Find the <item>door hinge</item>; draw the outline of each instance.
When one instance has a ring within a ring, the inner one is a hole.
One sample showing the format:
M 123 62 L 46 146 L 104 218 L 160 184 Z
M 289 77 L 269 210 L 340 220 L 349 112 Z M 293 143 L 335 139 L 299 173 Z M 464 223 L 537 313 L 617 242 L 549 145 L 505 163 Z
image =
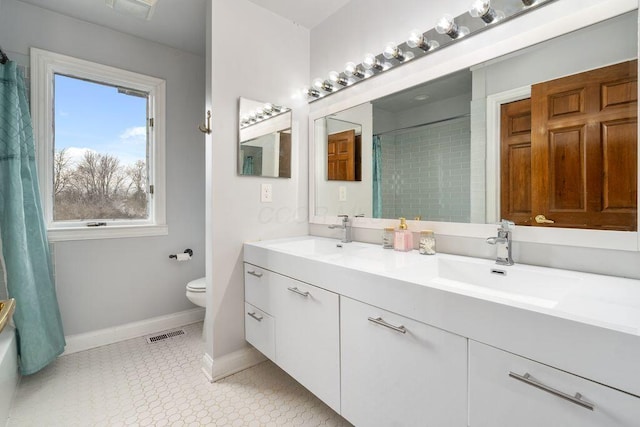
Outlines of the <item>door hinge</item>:
M 152 196 L 154 193 L 154 185 L 150 185 L 149 188 L 149 192 Z
M 154 127 L 154 118 L 150 118 L 148 119 L 149 125 L 149 127 Z

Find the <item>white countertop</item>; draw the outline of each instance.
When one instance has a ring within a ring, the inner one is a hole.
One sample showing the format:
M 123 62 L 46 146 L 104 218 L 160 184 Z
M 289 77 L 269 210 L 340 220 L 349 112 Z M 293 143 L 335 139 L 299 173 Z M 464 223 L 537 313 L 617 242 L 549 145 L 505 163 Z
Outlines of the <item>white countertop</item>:
M 382 249 L 379 245 L 356 242 L 340 244 L 339 240 L 310 236 L 245 243 L 245 261 L 250 263 L 449 331 L 621 389 L 640 396 L 640 369 L 636 368 L 640 357 L 640 280 L 629 279 L 526 265 L 501 266 L 492 261 L 446 254 L 420 255 L 418 251 L 402 252 Z

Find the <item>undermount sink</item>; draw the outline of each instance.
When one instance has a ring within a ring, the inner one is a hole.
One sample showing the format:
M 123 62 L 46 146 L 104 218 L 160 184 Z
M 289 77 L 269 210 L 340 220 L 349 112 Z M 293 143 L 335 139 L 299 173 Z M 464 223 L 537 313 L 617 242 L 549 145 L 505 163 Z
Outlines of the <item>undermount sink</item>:
M 269 245 L 270 248 L 281 251 L 288 252 L 298 255 L 308 257 L 323 257 L 329 255 L 351 254 L 360 250 L 370 247 L 372 245 L 355 242 L 343 243 L 336 239 L 308 238 L 310 239 L 299 239 L 280 242 Z
M 486 260 L 466 260 L 442 258 L 438 260 L 438 273 L 433 282 L 439 284 L 495 297 L 502 298 L 547 308 L 553 308 L 573 289 L 577 286 L 582 279 L 574 275 L 555 272 L 553 274 L 534 267 L 526 266 L 502 266 Z

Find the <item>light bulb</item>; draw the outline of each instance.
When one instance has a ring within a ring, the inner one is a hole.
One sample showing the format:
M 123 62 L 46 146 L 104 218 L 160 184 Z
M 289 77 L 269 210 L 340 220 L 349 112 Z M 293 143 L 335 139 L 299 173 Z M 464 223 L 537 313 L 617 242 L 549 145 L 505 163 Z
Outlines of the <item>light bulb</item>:
M 420 30 L 414 29 L 411 33 L 407 41 L 407 45 L 412 48 L 419 48 L 426 52 L 432 49 L 439 47 L 439 43 L 435 41 L 428 41 Z
M 270 103 L 266 103 L 265 105 L 264 103 L 263 109 L 262 107 L 264 113 L 268 115 L 270 115 L 273 113 L 274 109 L 272 104 Z
M 449 35 L 453 39 L 457 38 L 458 33 L 458 27 L 454 20 L 452 16 L 446 13 L 437 23 L 435 27 L 436 31 L 441 34 L 445 34 Z
M 305 87 L 303 87 L 301 91 L 303 96 L 308 97 L 320 98 L 320 92 L 317 90 L 313 88 Z
M 363 78 L 366 76 L 365 75 L 361 68 L 354 63 L 353 62 L 349 62 L 345 64 L 345 68 L 344 72 L 346 76 L 351 77 Z
M 374 55 L 370 53 L 365 55 L 364 59 L 362 64 L 365 69 L 370 70 L 374 68 L 378 70 L 383 70 L 383 66 L 378 60 L 375 55 Z
M 487 25 L 501 19 L 504 18 L 504 13 L 496 10 L 492 8 L 490 4 L 490 0 L 476 0 L 472 5 L 469 11 L 470 15 L 475 18 L 481 18 Z
M 315 78 L 312 83 L 314 87 L 318 89 L 322 89 L 323 85 L 324 85 L 324 81 L 320 78 Z
M 339 84 L 343 86 L 347 86 L 348 85 L 348 81 L 344 78 L 336 71 L 331 71 L 329 74 L 329 80 L 330 80 L 335 83 Z
M 392 42 L 389 42 L 385 47 L 383 54 L 384 57 L 390 60 L 395 59 L 401 62 L 405 59 L 402 50 L 398 47 L 396 43 Z

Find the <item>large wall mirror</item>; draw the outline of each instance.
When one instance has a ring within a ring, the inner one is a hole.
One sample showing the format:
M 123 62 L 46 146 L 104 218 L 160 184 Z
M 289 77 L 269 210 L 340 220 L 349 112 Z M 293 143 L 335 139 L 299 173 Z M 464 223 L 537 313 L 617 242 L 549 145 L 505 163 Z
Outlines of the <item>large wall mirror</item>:
M 315 217 L 364 214 L 370 218 L 412 218 L 430 221 L 479 224 L 494 223 L 501 218 L 513 219 L 518 225 L 625 231 L 637 231 L 637 110 L 638 13 L 633 11 L 612 18 L 375 100 L 324 117 L 314 118 L 315 187 L 314 192 Z M 362 178 L 360 182 L 336 183 L 327 180 L 326 148 L 330 135 L 328 122 L 335 119 L 359 124 L 362 137 Z
M 291 125 L 292 117 L 291 110 L 285 107 L 240 97 L 239 102 L 239 114 L 238 118 L 239 126 L 238 174 L 247 176 L 291 178 Z

